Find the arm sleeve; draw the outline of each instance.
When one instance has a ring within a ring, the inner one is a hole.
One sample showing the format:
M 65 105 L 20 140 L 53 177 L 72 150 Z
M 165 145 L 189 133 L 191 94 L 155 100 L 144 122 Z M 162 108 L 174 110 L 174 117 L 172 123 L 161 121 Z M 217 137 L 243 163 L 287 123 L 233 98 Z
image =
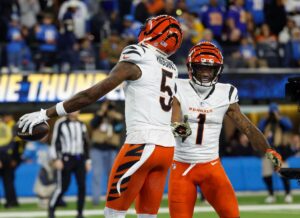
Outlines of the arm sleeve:
M 230 87 L 228 96 L 229 100 L 229 104 L 231 104 L 235 103 L 239 101 L 238 92 L 237 88 L 231 85 L 231 87 Z
M 125 47 L 122 52 L 120 56 L 119 62 L 123 61 L 130 62 L 135 64 L 139 64 L 141 62 L 142 58 L 146 51 L 142 46 L 136 45 L 130 45 L 126 47 Z

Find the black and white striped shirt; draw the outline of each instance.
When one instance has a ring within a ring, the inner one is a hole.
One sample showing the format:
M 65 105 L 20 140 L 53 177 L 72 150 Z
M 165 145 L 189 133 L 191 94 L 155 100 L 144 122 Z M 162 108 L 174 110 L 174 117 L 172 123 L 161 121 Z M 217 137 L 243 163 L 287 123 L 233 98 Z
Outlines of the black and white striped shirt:
M 68 155 L 84 155 L 87 160 L 89 157 L 88 153 L 89 142 L 86 125 L 82 122 L 77 120 L 72 121 L 64 117 L 56 121 L 54 127 L 51 145 L 51 158 L 56 159 L 61 159 L 63 155 L 67 154 Z

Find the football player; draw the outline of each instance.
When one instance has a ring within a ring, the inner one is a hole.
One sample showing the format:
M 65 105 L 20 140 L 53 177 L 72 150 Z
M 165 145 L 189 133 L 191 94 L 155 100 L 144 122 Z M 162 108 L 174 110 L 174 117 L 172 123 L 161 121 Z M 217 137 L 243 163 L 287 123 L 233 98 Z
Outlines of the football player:
M 232 186 L 223 168 L 219 158 L 219 138 L 223 120 L 225 115 L 232 119 L 241 132 L 245 133 L 250 140 L 252 145 L 259 151 L 265 154 L 272 162 L 274 167 L 279 171 L 281 164 L 281 157 L 278 153 L 271 149 L 263 134 L 249 120 L 240 110 L 238 102 L 238 93 L 236 88 L 229 84 L 218 83 L 218 78 L 223 69 L 223 58 L 219 49 L 213 44 L 209 42 L 201 42 L 193 47 L 190 51 L 187 60 L 187 66 L 190 79 L 179 79 L 176 81 L 177 89 L 173 102 L 172 123 L 174 133 L 176 137 L 176 148 L 169 183 L 169 199 L 170 213 L 172 218 L 192 218 L 195 203 L 197 195 L 197 186 L 199 186 L 205 197 L 221 218 L 239 218 L 239 214 L 238 203 Z
M 110 175 L 106 200 L 105 217 L 114 218 L 123 218 L 131 204 L 135 199 L 135 207 L 139 218 L 155 218 L 159 208 L 168 171 L 173 159 L 175 141 L 170 127 L 171 119 L 172 100 L 175 92 L 175 79 L 178 73 L 176 66 L 168 58 L 180 47 L 182 40 L 182 32 L 179 22 L 173 17 L 166 15 L 161 15 L 147 20 L 140 33 L 138 39 L 139 43 L 125 47 L 121 54 L 120 60 L 112 70 L 107 78 L 88 89 L 78 93 L 68 100 L 61 102 L 49 109 L 27 114 L 20 118 L 20 127 L 23 127 L 23 131 L 32 131 L 32 127 L 51 118 L 64 115 L 71 112 L 76 111 L 96 101 L 125 81 L 125 112 L 127 132 L 126 140 L 116 159 Z

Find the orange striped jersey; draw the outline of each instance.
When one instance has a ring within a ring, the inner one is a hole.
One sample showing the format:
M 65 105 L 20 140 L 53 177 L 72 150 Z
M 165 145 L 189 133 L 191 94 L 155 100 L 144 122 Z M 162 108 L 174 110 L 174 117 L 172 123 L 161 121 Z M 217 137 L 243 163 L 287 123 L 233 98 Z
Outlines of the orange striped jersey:
M 177 88 L 177 92 L 175 96 L 180 103 L 181 107 L 182 115 L 188 115 L 188 121 L 192 130 L 192 134 L 183 141 L 182 138 L 176 138 L 175 160 L 188 163 L 205 163 L 217 159 L 219 156 L 219 139 L 224 116 L 228 109 L 229 105 L 238 102 L 238 93 L 236 88 L 230 84 L 216 83 L 206 94 L 202 96 L 197 89 L 196 85 L 188 79 L 176 79 Z

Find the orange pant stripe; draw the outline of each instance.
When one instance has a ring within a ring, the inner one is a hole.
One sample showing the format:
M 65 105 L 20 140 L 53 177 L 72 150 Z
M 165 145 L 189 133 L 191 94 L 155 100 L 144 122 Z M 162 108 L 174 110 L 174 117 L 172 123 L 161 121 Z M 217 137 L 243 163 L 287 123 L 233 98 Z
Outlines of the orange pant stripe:
M 137 213 L 144 214 L 157 214 L 160 204 L 169 167 L 171 165 L 174 151 L 174 147 L 164 147 L 156 145 L 154 150 L 150 156 L 137 171 L 125 179 L 121 183 L 121 196 L 117 191 L 117 184 L 119 180 L 130 168 L 133 164 L 139 161 L 146 145 L 139 145 L 125 144 L 120 151 L 116 159 L 111 172 L 108 184 L 108 189 L 106 206 L 109 208 L 122 211 L 127 210 L 135 200 L 135 206 Z

